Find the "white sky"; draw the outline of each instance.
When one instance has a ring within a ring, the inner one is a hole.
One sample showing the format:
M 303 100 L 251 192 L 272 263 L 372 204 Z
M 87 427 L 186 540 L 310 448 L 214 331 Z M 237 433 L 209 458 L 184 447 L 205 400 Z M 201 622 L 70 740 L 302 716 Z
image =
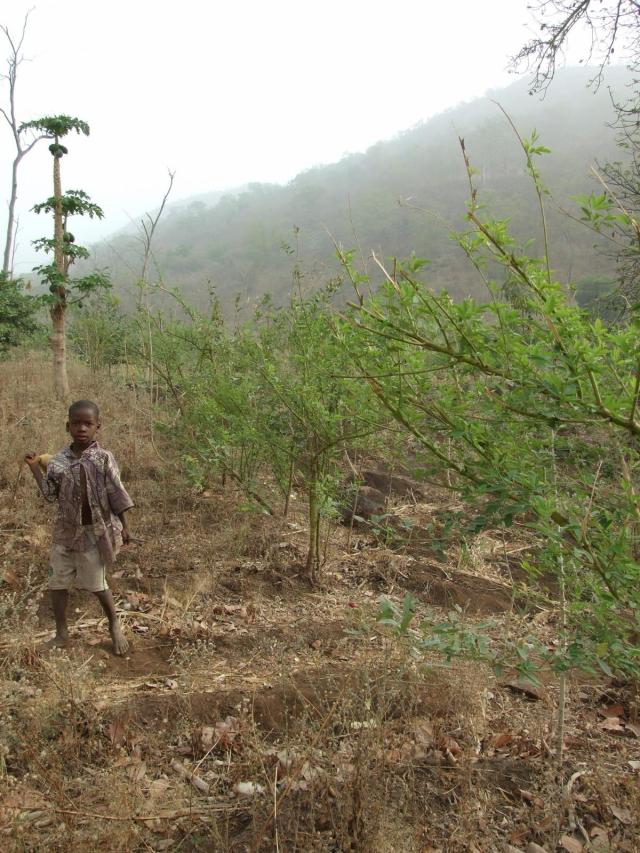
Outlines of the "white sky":
M 20 121 L 63 112 L 89 122 L 92 136 L 68 138 L 69 155 L 62 160 L 63 188 L 85 189 L 106 212 L 103 223 L 74 222 L 73 231 L 80 242 L 90 242 L 113 231 L 157 205 L 165 189 L 167 167 L 176 170 L 173 200 L 197 193 L 258 181 L 285 182 L 305 168 L 337 160 L 347 152 L 359 151 L 461 101 L 469 100 L 514 80 L 506 71 L 509 59 L 530 35 L 532 23 L 524 0 L 332 0 L 207 0 L 108 0 L 34 0 L 24 50 L 30 61 L 19 69 L 17 100 Z M 28 273 L 34 261 L 29 241 L 52 230 L 48 221 L 29 212 L 32 205 L 51 194 L 51 156 L 42 142 L 22 162 L 19 178 L 20 229 L 16 273 Z M 13 144 L 7 128 L 0 126 L 0 203 L 8 199 Z M 16 35 L 33 0 L 10 0 L 2 4 L 0 19 Z M 0 235 L 4 246 L 5 203 L 0 204 Z M 7 54 L 0 40 L 0 59 Z

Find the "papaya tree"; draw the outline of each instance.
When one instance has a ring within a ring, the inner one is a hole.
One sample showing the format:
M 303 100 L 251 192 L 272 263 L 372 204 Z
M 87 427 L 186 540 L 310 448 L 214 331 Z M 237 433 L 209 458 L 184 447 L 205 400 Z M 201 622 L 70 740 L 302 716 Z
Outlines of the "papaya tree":
M 21 126 L 21 130 L 32 130 L 51 140 L 49 150 L 53 158 L 53 195 L 33 208 L 36 213 L 52 213 L 54 223 L 53 238 L 41 238 L 33 243 L 37 248 L 53 255 L 53 262 L 35 268 L 49 287 L 48 298 L 52 323 L 52 342 L 54 387 L 59 399 L 67 398 L 69 389 L 66 365 L 66 345 L 65 324 L 66 312 L 70 305 L 78 303 L 97 290 L 111 286 L 107 276 L 97 271 L 73 280 L 69 274 L 70 267 L 77 259 L 86 259 L 90 253 L 86 248 L 76 244 L 74 236 L 66 227 L 71 216 L 84 216 L 103 218 L 103 210 L 91 201 L 88 195 L 82 190 L 70 190 L 62 194 L 60 161 L 69 150 L 59 141 L 73 132 L 88 136 L 90 131 L 87 123 L 79 119 L 65 115 L 58 115 L 27 122 Z

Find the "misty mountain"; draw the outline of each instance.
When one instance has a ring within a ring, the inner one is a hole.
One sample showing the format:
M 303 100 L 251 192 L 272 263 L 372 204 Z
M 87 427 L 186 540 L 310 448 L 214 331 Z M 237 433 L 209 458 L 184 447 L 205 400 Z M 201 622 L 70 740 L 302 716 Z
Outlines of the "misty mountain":
M 282 303 L 291 289 L 294 264 L 303 272 L 303 285 L 317 287 L 340 272 L 332 241 L 357 250 L 364 264 L 372 249 L 381 257 L 417 255 L 431 259 L 427 279 L 435 288 L 445 288 L 458 297 L 481 292 L 478 276 L 448 236 L 452 229 L 463 228 L 468 182 L 458 138 L 463 136 L 483 202 L 496 217 L 509 218 L 517 236 L 533 241 L 531 252 L 539 251 L 541 231 L 536 195 L 526 173 L 523 153 L 498 101 L 525 138 L 536 129 L 541 143 L 552 150 L 539 163 L 541 174 L 552 195 L 548 201 L 551 262 L 561 280 L 578 282 L 612 274 L 612 261 L 595 251 L 593 234 L 560 211 L 578 209 L 571 197 L 598 188 L 590 169 L 595 162 L 621 158 L 610 123 L 614 117 L 609 87 L 621 98 L 629 78 L 624 69 L 608 69 L 606 84 L 594 92 L 587 86 L 594 69 L 579 68 L 559 72 L 544 98 L 529 95 L 527 82 L 521 79 L 507 88 L 453 108 L 386 141 L 378 142 L 365 152 L 348 155 L 337 163 L 310 168 L 285 185 L 253 184 L 229 194 L 205 193 L 169 207 L 157 230 L 154 245 L 155 268 L 167 286 L 178 286 L 189 300 L 202 306 L 213 286 L 226 304 L 251 302 L 267 292 Z M 110 268 L 117 291 L 129 294 L 141 267 L 139 242 L 130 234 L 121 234 L 93 248 L 95 265 Z M 256 146 L 267 129 L 256 129 Z

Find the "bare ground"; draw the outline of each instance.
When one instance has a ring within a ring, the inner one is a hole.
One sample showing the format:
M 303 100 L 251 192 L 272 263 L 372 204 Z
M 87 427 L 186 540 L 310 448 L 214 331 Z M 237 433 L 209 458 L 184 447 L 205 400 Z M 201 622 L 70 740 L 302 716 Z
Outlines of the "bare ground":
M 113 657 L 101 613 L 92 597 L 78 592 L 71 599 L 72 643 L 64 652 L 44 648 L 52 626 L 45 589 L 51 509 L 40 500 L 20 460 L 27 450 L 49 452 L 64 444 L 64 408 L 52 401 L 45 363 L 32 355 L 3 365 L 0 405 L 0 610 L 4 630 L 0 646 L 0 847 L 8 851 L 423 851 L 502 851 L 515 849 L 640 851 L 640 719 L 635 687 L 589 676 L 573 676 L 569 690 L 563 766 L 558 768 L 556 720 L 557 686 L 550 677 L 534 692 L 470 663 L 418 659 L 375 623 L 379 595 L 398 601 L 411 589 L 423 606 L 461 605 L 470 620 L 491 620 L 488 630 L 515 635 L 524 629 L 554 642 L 554 612 L 544 600 L 524 602 L 516 590 L 522 578 L 519 562 L 535 545 L 524 529 L 486 533 L 438 561 L 421 532 L 452 495 L 432 489 L 396 498 L 395 515 L 413 519 L 412 534 L 392 551 L 366 532 L 331 528 L 321 586 L 311 589 L 300 575 L 306 529 L 299 495 L 288 520 L 242 511 L 238 494 L 213 482 L 203 496 L 183 481 L 167 443 L 152 437 L 148 402 L 130 391 L 74 368 L 76 396 L 97 398 L 103 411 L 103 444 L 114 451 L 137 505 L 133 524 L 140 541 L 124 552 L 111 581 L 132 648 L 126 659 Z

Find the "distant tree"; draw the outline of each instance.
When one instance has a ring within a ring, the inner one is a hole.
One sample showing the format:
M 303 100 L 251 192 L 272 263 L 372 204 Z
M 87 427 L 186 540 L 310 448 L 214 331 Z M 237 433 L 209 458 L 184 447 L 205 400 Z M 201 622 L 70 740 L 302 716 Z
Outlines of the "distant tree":
M 69 217 L 76 215 L 103 218 L 103 210 L 92 202 L 83 190 L 70 190 L 62 194 L 60 161 L 69 150 L 59 141 L 72 132 L 81 133 L 88 136 L 90 131 L 87 123 L 79 119 L 64 115 L 40 118 L 24 124 L 21 129 L 31 129 L 52 140 L 49 150 L 53 157 L 53 196 L 33 208 L 36 213 L 52 213 L 54 222 L 54 238 L 43 238 L 34 242 L 35 247 L 54 255 L 53 263 L 37 267 L 36 270 L 49 285 L 50 314 L 52 319 L 52 340 L 54 384 L 58 399 L 65 399 L 69 393 L 66 360 L 65 318 L 68 305 L 80 302 L 97 289 L 110 287 L 109 279 L 102 273 L 95 272 L 75 280 L 69 277 L 69 268 L 79 258 L 87 258 L 89 254 L 87 249 L 76 244 L 74 236 L 67 228 Z M 74 298 L 69 298 L 73 292 Z
M 8 349 L 17 345 L 27 336 L 36 331 L 38 324 L 34 316 L 40 305 L 40 300 L 24 293 L 22 283 L 8 278 L 4 273 L 0 273 L 0 355 L 5 353 Z
M 16 153 L 12 163 L 11 189 L 8 205 L 8 216 L 2 267 L 3 274 L 8 278 L 11 272 L 15 232 L 15 211 L 17 199 L 18 181 L 18 169 L 21 161 L 43 136 L 39 135 L 29 141 L 25 137 L 27 128 L 19 123 L 16 113 L 16 89 L 18 69 L 24 60 L 22 52 L 29 16 L 29 11 L 25 16 L 21 33 L 18 38 L 13 37 L 6 25 L 0 26 L 0 30 L 7 39 L 9 46 L 9 54 L 7 60 L 7 72 L 0 75 L 0 80 L 8 82 L 8 107 L 0 107 L 0 113 L 4 118 L 13 137 Z

